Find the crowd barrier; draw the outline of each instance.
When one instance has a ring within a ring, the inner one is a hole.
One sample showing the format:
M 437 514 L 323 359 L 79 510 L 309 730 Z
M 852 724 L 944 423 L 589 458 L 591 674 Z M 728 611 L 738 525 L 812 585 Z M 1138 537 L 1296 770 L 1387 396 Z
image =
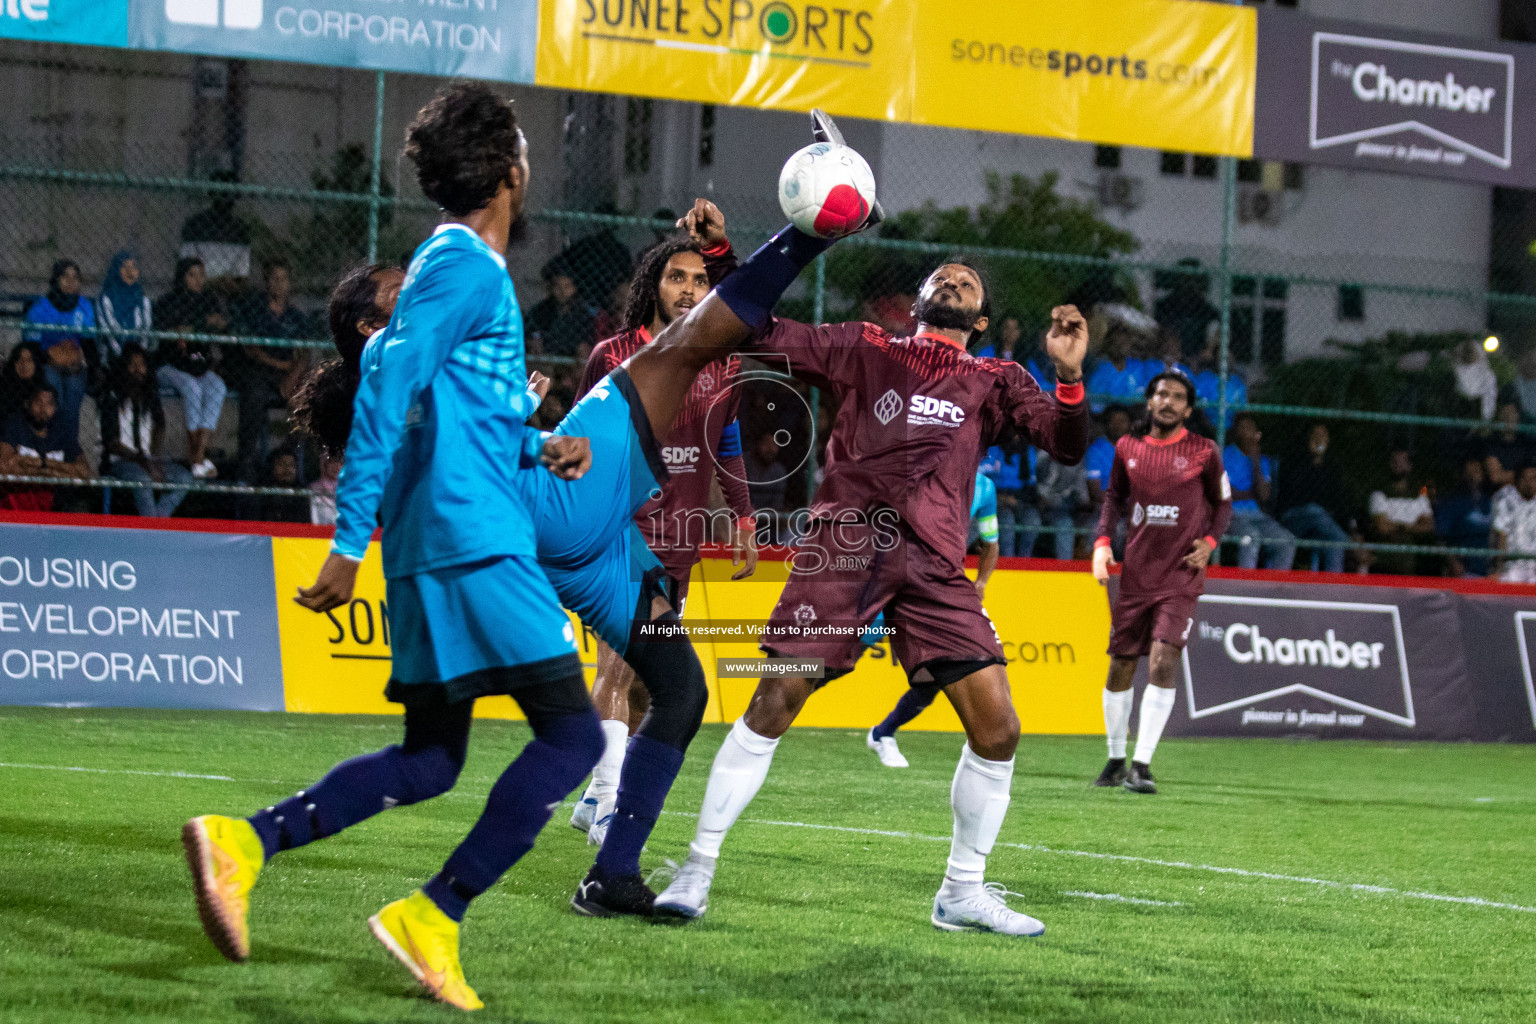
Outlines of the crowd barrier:
M 364 562 L 351 604 L 321 616 L 292 602 L 295 589 L 312 581 L 329 548 L 328 530 L 306 526 L 202 521 L 7 513 L 0 523 L 0 704 L 235 709 L 316 713 L 397 713 L 381 696 L 390 668 L 389 614 L 376 544 Z M 1536 688 L 1532 679 L 1532 647 L 1536 645 L 1536 588 L 1463 581 L 1215 570 L 1191 627 L 1170 735 L 1241 736 L 1315 735 L 1402 739 L 1536 740 Z M 1108 597 L 1081 565 L 1007 559 L 988 587 L 986 603 L 1008 659 L 1007 670 L 1023 731 L 1036 734 L 1102 734 L 1101 690 L 1107 669 Z M 750 580 L 732 582 L 729 558 L 710 557 L 696 569 L 684 621 L 719 625 L 766 620 L 787 575 L 787 562 L 765 558 Z M 905 678 L 883 642 L 871 649 L 854 673 L 814 695 L 798 725 L 863 729 L 882 718 L 905 688 Z M 718 660 L 757 655 L 753 641 L 716 637 L 695 640 L 712 694 L 706 722 L 731 722 L 744 711 L 756 681 L 718 675 Z M 937 701 L 911 728 L 956 731 L 960 725 L 947 701 Z M 483 717 L 520 717 L 511 700 L 498 697 L 476 706 Z M 589 684 L 595 667 L 595 638 L 575 623 Z

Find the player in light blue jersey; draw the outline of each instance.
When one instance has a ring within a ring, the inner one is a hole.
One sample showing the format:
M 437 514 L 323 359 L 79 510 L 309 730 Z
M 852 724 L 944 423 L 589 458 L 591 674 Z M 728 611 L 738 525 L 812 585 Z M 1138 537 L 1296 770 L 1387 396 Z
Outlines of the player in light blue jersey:
M 978 595 L 984 597 L 985 588 L 997 566 L 999 558 L 999 535 L 996 485 L 990 477 L 978 469 L 971 508 L 970 536 L 966 546 L 980 542 L 977 580 L 975 584 Z M 901 697 L 887 718 L 871 729 L 866 738 L 866 745 L 876 753 L 883 765 L 894 768 L 907 767 L 909 763 L 901 753 L 894 738 L 896 731 L 929 707 L 937 697 L 940 688 L 912 685 Z M 883 612 L 865 634 L 865 644 L 872 647 L 884 635 L 878 631 L 884 624 Z
M 380 524 L 395 656 L 386 696 L 406 706 L 403 743 L 340 764 L 314 786 L 243 820 L 210 815 L 188 821 L 183 836 L 205 930 L 224 955 L 242 961 L 249 954 L 248 893 L 265 861 L 277 853 L 336 833 L 388 808 L 428 799 L 452 788 L 464 763 L 474 699 L 509 693 L 527 715 L 534 737 L 494 784 L 481 817 L 441 871 L 410 897 L 389 905 L 369 920 L 374 934 L 436 998 L 469 1011 L 483 1005 L 464 979 L 458 956 L 459 925 L 469 904 L 527 851 L 552 812 L 597 762 L 604 740 L 585 685 L 572 629 L 536 557 L 536 534 L 517 479 L 531 472 L 577 480 L 591 464 L 586 438 L 542 435 L 524 426 L 529 409 L 521 317 L 502 253 L 522 211 L 529 175 L 526 146 L 509 103 L 485 86 L 465 83 L 444 89 L 419 112 L 406 135 L 423 193 L 446 211 L 447 219 L 413 258 L 388 327 L 327 372 L 356 389 L 345 470 L 339 482 L 336 540 L 315 584 L 299 591 L 298 603 L 319 613 L 346 604 L 376 523 Z

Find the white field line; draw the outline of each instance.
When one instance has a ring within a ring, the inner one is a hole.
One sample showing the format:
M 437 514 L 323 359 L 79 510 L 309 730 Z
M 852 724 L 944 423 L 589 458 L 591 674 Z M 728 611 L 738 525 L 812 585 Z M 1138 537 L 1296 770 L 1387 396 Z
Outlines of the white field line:
M 1127 863 L 1136 863 L 1159 867 L 1313 885 L 1351 891 L 1536 914 L 1536 907 L 1466 896 L 1458 896 L 1286 874 L 1139 856 L 1049 847 L 1043 845 L 999 842 L 996 846 L 1036 853 Z M 85 773 L 131 775 L 283 785 L 279 780 L 245 779 L 218 775 L 0 762 L 0 768 L 47 770 Z M 909 832 L 768 819 L 742 819 L 739 823 L 949 843 L 950 837 Z M 450 795 L 483 800 L 483 796 L 455 790 Z M 697 818 L 697 813 L 662 811 L 666 815 Z M 569 801 L 561 807 L 574 806 Z
M 1118 894 L 1109 894 L 1086 891 L 1063 891 L 1062 895 L 1098 900 L 1150 906 L 1182 906 L 1185 904 L 1175 901 L 1165 901 L 1125 896 Z

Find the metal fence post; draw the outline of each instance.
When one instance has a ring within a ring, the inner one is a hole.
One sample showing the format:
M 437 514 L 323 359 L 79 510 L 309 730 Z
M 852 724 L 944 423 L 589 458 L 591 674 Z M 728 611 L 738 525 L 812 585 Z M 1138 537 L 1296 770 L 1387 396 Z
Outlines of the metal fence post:
M 377 262 L 380 220 L 382 148 L 386 73 L 381 70 L 376 72 L 376 89 L 372 157 L 371 156 L 367 257 L 369 264 Z
M 1219 262 L 1218 285 L 1220 290 L 1219 353 L 1218 377 L 1219 383 L 1216 427 L 1218 448 L 1225 448 L 1229 392 L 1228 388 L 1232 309 L 1232 252 L 1236 218 L 1236 157 L 1221 157 L 1223 196 L 1222 236 Z
M 809 403 L 811 419 L 810 428 L 810 446 L 806 463 L 806 491 L 808 503 L 815 490 L 818 465 L 816 450 L 816 436 L 819 420 L 820 393 L 818 388 L 812 387 L 809 394 Z M 813 324 L 819 326 L 825 318 L 826 257 L 824 253 L 817 257 L 814 264 L 815 270 L 813 293 Z

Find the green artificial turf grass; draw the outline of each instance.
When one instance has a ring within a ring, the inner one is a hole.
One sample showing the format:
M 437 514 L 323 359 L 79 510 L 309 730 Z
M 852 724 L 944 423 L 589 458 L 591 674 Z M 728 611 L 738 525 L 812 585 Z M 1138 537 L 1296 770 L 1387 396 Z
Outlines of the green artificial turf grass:
M 769 780 L 727 842 L 706 918 L 684 927 L 578 918 L 566 903 L 592 856 L 562 808 L 531 854 L 470 910 L 462 961 L 492 1020 L 736 1022 L 873 1021 L 1512 1021 L 1536 1018 L 1536 913 L 1411 895 L 1473 897 L 1536 909 L 1536 801 L 1529 793 L 1536 748 L 1507 746 L 1253 741 L 1165 741 L 1154 767 L 1163 792 L 1153 798 L 1089 787 L 1105 756 L 1099 739 L 1026 737 L 1020 748 L 1013 805 L 988 871 L 1048 926 L 1039 940 L 936 932 L 927 919 L 948 849 L 948 788 L 961 738 L 948 734 L 902 733 L 910 770 L 886 770 L 850 731 L 796 730 L 780 745 Z M 180 823 L 196 813 L 246 814 L 312 782 L 336 761 L 395 741 L 397 721 L 366 717 L 0 708 L 0 764 L 109 769 L 105 773 L 0 766 L 0 1021 L 294 1021 L 450 1020 L 460 1012 L 431 1003 L 366 931 L 367 916 L 428 878 L 471 824 L 493 779 L 529 735 L 521 724 L 478 721 L 458 791 L 428 804 L 394 810 L 339 836 L 273 859 L 253 894 L 251 962 L 226 964 L 200 933 L 177 837 Z M 701 732 L 644 861 L 683 858 L 721 727 Z M 129 772 L 215 774 L 232 781 Z

